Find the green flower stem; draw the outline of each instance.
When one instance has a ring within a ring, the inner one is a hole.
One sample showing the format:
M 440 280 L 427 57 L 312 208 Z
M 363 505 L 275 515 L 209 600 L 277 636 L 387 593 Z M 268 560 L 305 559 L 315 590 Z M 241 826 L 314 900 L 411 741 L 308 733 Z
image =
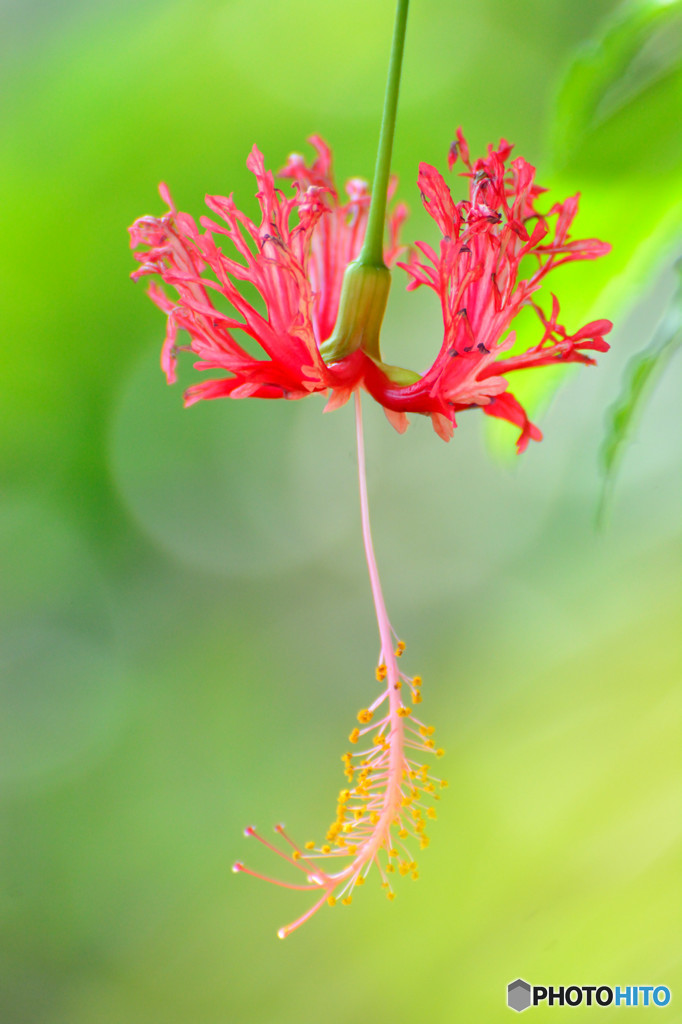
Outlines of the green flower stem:
M 384 267 L 383 252 L 384 229 L 389 179 L 403 56 L 409 0 L 398 0 L 397 4 L 393 38 L 375 172 L 366 235 L 357 262 L 364 265 Z
M 379 336 L 390 288 L 390 273 L 383 260 L 384 232 L 389 178 L 403 55 L 409 0 L 398 0 L 375 173 L 365 237 L 358 258 L 349 264 L 344 275 L 337 319 L 333 334 L 320 347 L 321 357 L 329 364 L 339 361 L 361 347 L 376 362 L 381 362 Z

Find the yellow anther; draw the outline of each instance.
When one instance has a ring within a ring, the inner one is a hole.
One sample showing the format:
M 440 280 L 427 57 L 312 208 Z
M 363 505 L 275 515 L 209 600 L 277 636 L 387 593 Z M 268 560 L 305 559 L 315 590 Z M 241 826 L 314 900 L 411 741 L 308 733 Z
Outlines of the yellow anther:
M 399 717 L 408 717 L 411 713 L 411 709 L 404 706 L 402 706 L 397 709 L 397 713 Z
M 353 830 L 353 826 L 351 823 L 347 823 L 342 826 L 342 830 L 344 833 L 348 833 L 352 831 Z
M 427 815 L 429 819 L 436 820 L 437 818 L 437 814 L 434 808 L 431 807 L 427 809 Z
M 373 738 L 373 744 L 376 746 L 384 746 L 386 743 L 386 737 L 381 733 L 377 733 Z
M 321 852 L 324 854 L 329 854 L 331 851 L 331 847 L 326 844 L 321 847 Z
M 351 855 L 355 855 L 357 852 L 357 846 L 355 845 L 349 844 L 347 847 L 347 852 Z
M 399 865 L 399 871 L 400 875 L 404 877 L 405 875 L 409 873 L 410 869 L 409 862 L 401 862 Z
M 421 687 L 422 683 L 422 678 L 418 675 L 416 675 L 412 680 L 412 684 L 417 688 Z
M 365 878 L 361 875 L 359 875 L 356 880 L 355 883 L 357 885 L 363 885 L 365 882 Z
M 395 899 L 395 894 L 393 891 L 389 891 L 388 893 L 387 891 L 387 898 L 392 901 Z
M 434 741 L 431 739 L 427 739 L 429 740 L 425 740 L 425 746 L 430 749 L 434 749 L 435 745 Z
M 422 835 L 420 839 L 420 848 L 425 850 L 428 846 L 430 841 L 428 836 L 424 835 Z
M 404 651 L 406 646 L 404 642 L 402 641 L 398 641 L 396 649 L 396 652 L 399 657 Z
M 358 728 L 354 728 L 349 735 L 348 739 L 353 744 L 357 743 L 360 735 L 360 732 Z
M 387 881 L 383 881 L 381 884 L 381 886 L 384 890 L 385 889 L 389 888 L 389 884 Z
M 438 748 L 435 752 L 437 757 L 441 757 L 445 755 L 445 750 L 442 748 Z
M 441 780 L 440 781 L 440 787 L 443 788 L 447 788 L 449 784 L 447 780 L 443 779 Z
M 419 874 L 417 871 L 413 871 L 411 875 L 411 877 L 413 880 L 417 880 L 419 878 Z
M 370 815 L 369 818 L 371 825 L 377 825 L 380 819 L 380 814 L 374 810 Z
M 385 868 L 386 872 L 392 873 L 395 872 L 395 867 L 392 863 L 388 863 Z
M 352 897 L 349 895 L 342 899 L 342 901 L 341 901 L 343 905 L 347 906 L 351 905 L 352 901 Z
M 336 845 L 339 847 L 344 847 L 346 846 L 346 842 L 345 838 L 341 837 L 339 837 L 336 841 Z
M 383 663 L 377 666 L 375 675 L 378 682 L 381 682 L 386 679 L 387 673 L 387 666 Z
M 419 731 L 422 736 L 431 736 L 435 731 L 435 727 L 431 726 L 421 726 Z
M 332 907 L 336 905 L 336 899 L 333 895 L 329 895 L 331 896 L 328 896 L 327 901 L 328 905 Z
M 313 850 L 315 847 L 315 842 L 313 841 L 309 841 L 305 843 L 305 849 L 308 850 Z
M 301 852 L 298 850 L 294 850 L 292 854 L 292 859 L 296 861 L 300 859 L 301 857 Z
M 398 691 L 402 688 L 402 682 L 399 678 L 394 684 L 394 689 Z
M 357 821 L 361 820 L 364 814 L 364 810 L 361 808 L 357 808 L 354 812 L 354 817 L 356 821 Z
M 391 857 L 398 857 L 399 855 L 398 851 L 394 848 L 390 848 L 388 851 L 388 856 Z
M 421 693 L 418 691 L 412 694 L 412 698 L 413 704 L 418 704 L 422 702 L 422 697 Z
M 435 787 L 433 783 L 429 783 L 424 786 L 425 792 L 427 792 L 433 794 L 435 791 Z
M 350 798 L 351 794 L 349 789 L 344 789 L 339 792 L 338 799 L 339 803 L 344 803 Z
M 357 720 L 362 724 L 367 724 L 371 721 L 373 717 L 373 713 L 368 709 L 363 709 L 358 712 L 357 716 Z
M 408 834 L 407 830 L 403 828 L 399 830 L 397 834 L 399 838 L 404 839 L 402 838 L 407 838 Z

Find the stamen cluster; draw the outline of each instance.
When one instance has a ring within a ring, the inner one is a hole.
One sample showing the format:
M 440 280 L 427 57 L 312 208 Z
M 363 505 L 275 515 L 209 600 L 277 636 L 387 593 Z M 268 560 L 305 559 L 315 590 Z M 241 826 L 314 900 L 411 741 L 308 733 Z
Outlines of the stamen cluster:
M 440 791 L 448 782 L 433 774 L 427 759 L 430 755 L 443 756 L 444 750 L 436 747 L 433 726 L 426 725 L 414 716 L 412 708 L 403 702 L 403 694 L 408 691 L 413 705 L 421 703 L 422 678 L 392 671 L 381 661 L 376 670 L 376 681 L 387 685 L 372 704 L 357 713 L 358 724 L 349 734 L 349 741 L 354 747 L 367 738 L 367 745 L 362 749 L 342 754 L 346 786 L 339 791 L 335 818 L 327 830 L 324 842 L 308 841 L 301 846 L 289 837 L 282 825 L 276 826 L 275 831 L 285 844 L 285 851 L 269 842 L 250 826 L 244 833 L 256 839 L 307 876 L 305 885 L 269 878 L 238 862 L 233 869 L 292 889 L 316 891 L 319 899 L 305 914 L 277 933 L 284 938 L 303 923 L 325 903 L 351 905 L 354 887 L 363 885 L 372 867 L 376 866 L 388 899 L 395 899 L 392 878 L 396 873 L 416 880 L 420 874 L 409 843 L 424 851 L 429 844 L 428 823 L 437 818 L 433 802 L 440 799 Z M 402 656 L 404 644 L 399 641 L 393 657 Z

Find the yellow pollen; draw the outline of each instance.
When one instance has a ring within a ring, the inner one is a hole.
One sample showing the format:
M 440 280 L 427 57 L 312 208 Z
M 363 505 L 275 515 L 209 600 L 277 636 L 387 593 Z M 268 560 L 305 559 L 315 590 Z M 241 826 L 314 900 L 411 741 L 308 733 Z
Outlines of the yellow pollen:
M 411 713 L 411 709 L 404 706 L 402 706 L 397 709 L 397 713 L 399 717 L 408 717 Z
M 292 854 L 292 859 L 296 861 L 300 859 L 301 857 L 301 852 L 298 850 L 294 850 Z
M 422 683 L 422 678 L 418 675 L 414 677 L 413 677 L 412 681 L 413 685 L 417 688 L 421 687 Z
M 315 842 L 313 841 L 309 841 L 305 843 L 305 849 L 308 850 L 313 850 L 315 847 Z
M 357 716 L 357 720 L 362 724 L 367 724 L 371 721 L 373 717 L 373 713 L 368 709 L 363 709 L 358 712 Z
M 380 814 L 374 810 L 370 815 L 369 818 L 371 825 L 375 825 L 379 822 L 380 818 Z
M 336 905 L 336 899 L 333 895 L 329 895 L 331 896 L 328 896 L 327 901 L 328 905 L 332 907 Z
M 417 871 L 413 871 L 411 875 L 411 877 L 413 880 L 417 880 L 419 878 L 419 874 Z
M 425 850 L 428 846 L 430 841 L 428 837 L 426 835 L 422 835 L 420 841 L 420 848 Z
M 351 905 L 352 901 L 352 897 L 350 895 L 342 899 L 342 901 L 341 901 L 343 905 L 347 906 Z
M 437 757 L 441 757 L 445 755 L 445 750 L 442 748 L 438 748 L 435 752 Z
M 425 745 L 427 748 L 432 749 L 435 747 L 435 742 L 431 739 L 429 739 L 425 741 Z
M 402 687 L 402 683 L 401 680 L 397 680 L 394 684 L 394 689 L 399 691 Z
M 440 781 L 440 787 L 443 788 L 447 788 L 449 784 L 447 780 L 443 779 L 441 780 Z
M 321 852 L 324 854 L 328 854 L 332 851 L 330 846 L 325 844 L 321 848 Z
M 388 856 L 391 857 L 397 857 L 399 856 L 398 851 L 394 848 L 390 848 L 388 852 Z
M 435 727 L 431 726 L 423 726 L 418 730 L 422 736 L 431 736 L 435 731 Z
M 413 693 L 412 698 L 413 704 L 418 704 L 422 702 L 422 697 L 421 693 L 417 691 Z
M 392 863 L 388 863 L 385 868 L 386 872 L 392 873 L 395 872 L 395 867 Z
M 353 744 L 357 743 L 360 735 L 360 732 L 358 728 L 354 728 L 349 735 L 348 739 Z
M 376 669 L 376 678 L 379 683 L 386 679 L 387 673 L 387 669 L 386 665 L 382 663 Z
M 357 885 L 363 885 L 365 882 L 365 878 L 361 875 L 359 875 L 356 880 L 355 883 Z
M 408 834 L 407 830 L 403 828 L 398 831 L 398 837 L 402 839 L 403 838 L 407 838 Z
M 402 641 L 398 641 L 396 649 L 396 654 L 397 656 L 401 656 L 404 651 L 406 646 L 404 642 Z
M 432 807 L 427 809 L 427 815 L 430 819 L 435 820 L 437 819 L 437 814 L 434 808 L 433 809 Z
M 395 894 L 393 891 L 389 891 L 388 893 L 387 891 L 387 898 L 392 901 L 395 899 Z
M 355 855 L 357 852 L 357 847 L 358 846 L 349 844 L 347 847 L 347 850 L 350 855 Z

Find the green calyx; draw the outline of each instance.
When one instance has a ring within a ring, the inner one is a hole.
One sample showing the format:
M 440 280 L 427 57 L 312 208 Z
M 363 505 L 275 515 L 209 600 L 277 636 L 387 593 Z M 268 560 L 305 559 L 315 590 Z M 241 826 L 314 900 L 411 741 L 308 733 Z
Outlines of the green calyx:
M 327 364 L 336 363 L 361 347 L 372 358 L 380 360 L 379 336 L 390 289 L 390 272 L 386 266 L 369 266 L 357 261 L 349 263 L 344 275 L 337 319 L 334 331 L 330 338 L 320 346 L 320 353 Z
M 387 267 L 366 265 L 359 260 L 349 264 L 344 275 L 338 315 L 334 331 L 331 337 L 320 346 L 320 354 L 328 365 L 339 361 L 361 348 L 392 383 L 398 386 L 408 386 L 420 380 L 420 375 L 408 369 L 384 363 L 381 358 L 379 336 L 390 288 L 390 272 Z

